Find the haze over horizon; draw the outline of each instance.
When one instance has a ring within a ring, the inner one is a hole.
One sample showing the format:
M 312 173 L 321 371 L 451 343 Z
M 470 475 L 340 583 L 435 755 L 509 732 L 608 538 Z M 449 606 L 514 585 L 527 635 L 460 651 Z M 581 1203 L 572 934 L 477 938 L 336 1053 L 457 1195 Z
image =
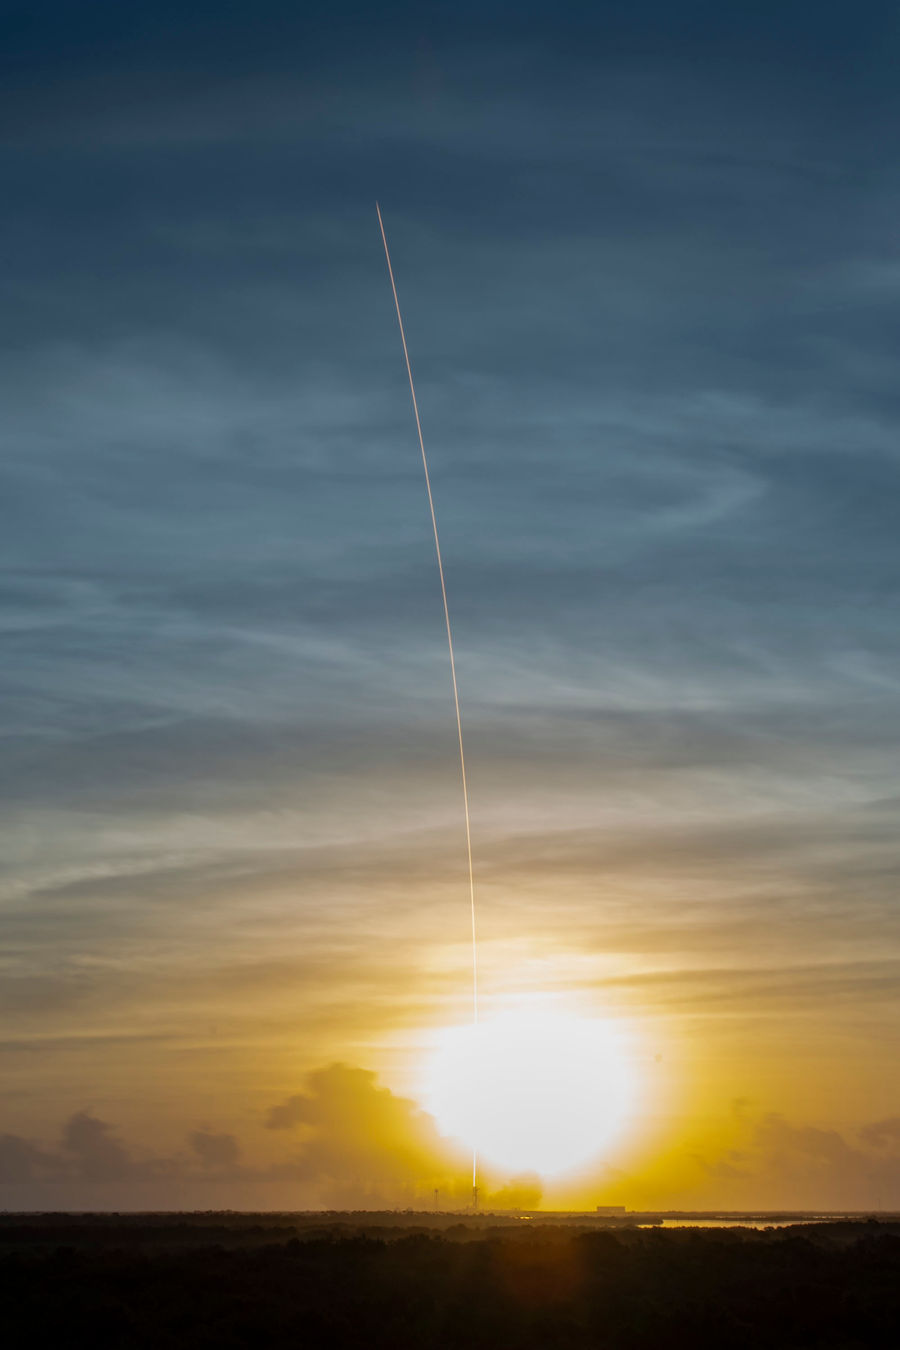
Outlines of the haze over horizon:
M 0 1208 L 231 1207 L 406 1204 L 465 1177 L 465 1165 L 418 1109 L 421 1060 L 435 1032 L 468 1019 L 468 910 L 453 718 L 427 506 L 373 202 L 384 212 L 416 378 L 441 530 L 467 744 L 485 1007 L 538 999 L 622 1026 L 635 1067 L 637 1103 L 629 1125 L 586 1174 L 543 1185 L 544 1204 L 900 1209 L 900 1097 L 897 1086 L 900 834 L 898 627 L 898 21 L 894 6 L 717 5 L 452 5 L 118 4 L 46 1 L 4 17 L 2 406 L 0 912 Z M 494 1170 L 485 1193 L 532 1203 L 539 1183 Z

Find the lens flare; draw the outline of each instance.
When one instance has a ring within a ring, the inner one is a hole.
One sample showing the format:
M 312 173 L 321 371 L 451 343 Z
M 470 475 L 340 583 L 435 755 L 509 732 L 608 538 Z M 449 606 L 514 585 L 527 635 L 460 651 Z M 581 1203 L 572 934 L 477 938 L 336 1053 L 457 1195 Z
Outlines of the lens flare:
M 486 1161 L 509 1172 L 535 1171 L 546 1177 L 573 1171 L 596 1159 L 620 1132 L 634 1103 L 634 1076 L 620 1027 L 608 1021 L 542 1010 L 509 1012 L 473 1027 L 457 1027 L 442 1033 L 425 1069 L 423 1103 L 444 1134 L 476 1150 Z

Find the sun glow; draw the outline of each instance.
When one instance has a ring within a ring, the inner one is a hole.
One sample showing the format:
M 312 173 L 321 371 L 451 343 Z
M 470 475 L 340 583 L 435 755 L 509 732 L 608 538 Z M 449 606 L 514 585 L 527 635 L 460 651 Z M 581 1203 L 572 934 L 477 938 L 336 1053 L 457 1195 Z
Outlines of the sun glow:
M 474 1148 L 484 1161 L 508 1171 L 533 1171 L 548 1177 L 583 1167 L 613 1141 L 628 1116 L 634 1096 L 633 1074 L 619 1029 L 613 1023 L 536 1008 L 505 1013 L 478 1026 L 452 1028 L 442 1033 L 425 1069 L 424 1103 L 444 1134 Z

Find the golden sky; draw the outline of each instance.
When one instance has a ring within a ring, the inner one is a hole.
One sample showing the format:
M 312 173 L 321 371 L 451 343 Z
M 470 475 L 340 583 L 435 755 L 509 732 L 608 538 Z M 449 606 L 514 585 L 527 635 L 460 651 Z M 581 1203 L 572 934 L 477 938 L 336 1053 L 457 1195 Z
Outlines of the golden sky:
M 527 7 L 497 28 L 481 3 L 402 14 L 361 6 L 339 23 L 289 5 L 270 29 L 236 6 L 196 23 L 190 4 L 23 11 L 6 46 L 0 397 L 0 1076 L 0 1207 L 398 1204 L 466 1197 L 466 1157 L 419 1108 L 429 1046 L 469 1017 L 468 895 L 452 704 L 430 525 L 374 202 L 383 207 L 417 382 L 447 572 L 470 779 L 483 1008 L 487 1020 L 527 1003 L 617 1028 L 633 1075 L 633 1106 L 587 1169 L 539 1181 L 485 1164 L 482 1197 L 555 1205 L 900 1207 L 898 838 L 898 412 L 892 330 L 897 294 L 896 35 L 860 23 L 851 52 L 841 16 L 772 20 L 764 6 L 720 6 L 695 48 L 678 5 L 541 17 Z M 585 1057 L 583 1081 L 602 1094 L 604 1069 Z
M 28 924 L 39 922 L 60 968 L 23 984 L 4 1045 L 8 1134 L 37 1148 L 22 1203 L 60 1192 L 97 1204 L 145 1204 L 148 1184 L 161 1204 L 325 1204 L 430 1202 L 432 1186 L 465 1195 L 467 1158 L 413 1108 L 435 1032 L 469 1018 L 469 958 L 464 867 L 457 822 L 304 848 L 287 846 L 303 816 L 287 811 L 224 825 L 218 857 L 144 872 L 135 867 L 51 886 L 29 896 Z M 487 1019 L 528 1001 L 609 1022 L 622 1031 L 635 1080 L 634 1108 L 590 1168 L 540 1184 L 544 1205 L 626 1204 L 630 1207 L 866 1206 L 892 1202 L 898 1129 L 886 1010 L 891 1000 L 891 960 L 872 943 L 848 943 L 846 928 L 810 917 L 806 887 L 785 896 L 784 872 L 761 863 L 766 835 L 776 853 L 786 832 L 781 813 L 754 821 L 745 845 L 750 861 L 735 871 L 735 826 L 728 820 L 729 882 L 690 829 L 655 821 L 507 837 L 477 832 L 482 1015 Z M 58 1143 L 65 1122 L 81 1113 L 107 1126 L 125 1153 L 87 1161 Z M 274 1128 L 269 1119 L 287 1100 L 320 1100 L 320 1111 Z M 513 1178 L 492 1164 L 483 1177 L 484 1196 L 501 1192 Z M 189 1141 L 202 1135 L 223 1141 L 224 1157 L 205 1158 Z M 452 773 L 448 772 L 447 815 L 452 818 Z

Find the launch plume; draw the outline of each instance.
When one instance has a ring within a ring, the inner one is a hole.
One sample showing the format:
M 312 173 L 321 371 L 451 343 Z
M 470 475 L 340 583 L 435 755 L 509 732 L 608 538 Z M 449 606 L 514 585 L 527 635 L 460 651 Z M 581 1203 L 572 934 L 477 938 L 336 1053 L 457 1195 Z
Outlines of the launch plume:
M 427 458 L 425 449 L 418 403 L 391 259 L 379 203 L 375 203 L 396 312 L 410 389 L 417 433 L 421 454 L 443 604 L 458 741 L 460 770 L 464 813 L 471 925 L 473 1024 L 478 1025 L 478 978 L 475 893 L 468 791 L 460 707 L 453 640 L 441 550 Z M 473 1197 L 477 1197 L 477 1152 L 473 1152 L 472 1182 L 473 1186 Z

